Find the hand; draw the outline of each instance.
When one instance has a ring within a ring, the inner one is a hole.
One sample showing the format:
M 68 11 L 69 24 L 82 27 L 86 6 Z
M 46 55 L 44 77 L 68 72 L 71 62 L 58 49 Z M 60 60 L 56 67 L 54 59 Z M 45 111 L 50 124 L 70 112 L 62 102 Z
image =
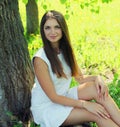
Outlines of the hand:
M 108 89 L 103 80 L 100 76 L 97 76 L 95 82 L 98 93 L 98 97 L 101 99 L 105 99 L 106 97 L 107 95 L 108 97 Z
M 94 102 L 85 101 L 81 102 L 83 103 L 83 108 L 84 108 L 90 112 L 93 113 L 99 117 L 104 117 L 102 118 L 108 119 L 110 116 L 109 115 L 103 106 L 99 104 Z

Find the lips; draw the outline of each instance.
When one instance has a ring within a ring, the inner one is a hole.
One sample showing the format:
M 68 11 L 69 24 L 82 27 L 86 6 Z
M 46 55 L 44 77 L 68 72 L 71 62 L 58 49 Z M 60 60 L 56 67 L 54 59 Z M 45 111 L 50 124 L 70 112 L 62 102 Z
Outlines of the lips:
M 54 39 L 58 36 L 50 36 L 51 39 Z

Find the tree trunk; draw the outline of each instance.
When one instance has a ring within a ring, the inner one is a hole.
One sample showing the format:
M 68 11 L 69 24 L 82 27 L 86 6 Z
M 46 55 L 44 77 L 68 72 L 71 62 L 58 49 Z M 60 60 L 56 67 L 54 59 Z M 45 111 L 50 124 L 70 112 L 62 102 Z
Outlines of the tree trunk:
M 23 32 L 24 34 L 23 28 L 20 17 L 18 6 L 18 1 L 16 0 L 0 0 L 0 127 L 13 127 L 14 124 L 18 124 L 14 122 L 21 121 L 25 122 L 29 120 L 30 112 L 30 91 L 33 84 L 33 71 L 32 71 L 30 59 L 27 47 L 27 43 L 24 37 Z
M 39 25 L 38 12 L 38 7 L 36 1 L 37 0 L 28 0 L 28 2 L 26 6 L 26 13 L 27 21 L 26 19 L 27 23 L 26 25 L 27 27 L 27 34 L 34 34 L 38 33 L 39 29 Z

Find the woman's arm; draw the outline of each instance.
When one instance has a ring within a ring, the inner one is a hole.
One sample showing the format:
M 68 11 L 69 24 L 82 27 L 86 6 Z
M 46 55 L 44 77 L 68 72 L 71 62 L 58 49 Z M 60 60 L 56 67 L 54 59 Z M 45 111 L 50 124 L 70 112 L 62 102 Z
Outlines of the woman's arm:
M 78 83 L 82 84 L 87 82 L 91 82 L 96 80 L 97 76 L 85 76 L 87 75 L 82 76 L 84 75 L 80 76 L 82 75 L 75 77 L 75 79 Z
M 68 106 L 76 107 L 80 107 L 78 108 L 82 107 L 82 102 L 79 100 L 77 100 L 71 99 L 61 95 L 58 95 L 55 90 L 53 83 L 50 77 L 47 64 L 41 59 L 37 57 L 34 59 L 34 67 L 35 73 L 40 84 L 42 88 L 46 94 L 50 99 L 52 102 Z
M 95 81 L 97 77 L 98 76 L 89 76 L 83 75 L 79 67 L 78 72 L 79 70 L 79 75 L 78 75 L 75 77 L 74 77 L 77 82 L 81 84 L 88 82 Z
M 75 77 L 74 77 L 77 82 L 81 84 L 88 82 L 94 82 L 96 86 L 96 89 L 98 93 L 98 95 L 100 98 L 104 98 L 104 100 L 107 95 L 108 97 L 108 88 L 105 84 L 105 83 L 101 77 L 102 76 L 97 75 L 99 76 L 91 76 L 93 75 L 88 76 L 84 76 L 80 70 L 79 68 L 79 75 Z

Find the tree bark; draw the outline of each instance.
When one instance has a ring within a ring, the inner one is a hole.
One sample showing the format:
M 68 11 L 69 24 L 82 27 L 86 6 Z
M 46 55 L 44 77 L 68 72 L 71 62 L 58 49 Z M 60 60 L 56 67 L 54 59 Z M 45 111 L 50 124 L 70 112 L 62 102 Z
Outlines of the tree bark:
M 28 2 L 26 6 L 26 14 L 27 20 L 26 18 L 27 24 L 26 23 L 27 28 L 27 32 L 28 36 L 30 34 L 35 34 L 39 32 L 39 26 L 38 11 L 38 7 L 36 1 L 37 0 L 28 0 Z
M 21 121 L 26 122 L 29 120 L 30 112 L 30 100 L 31 96 L 30 94 L 31 88 L 33 84 L 33 73 L 31 65 L 30 58 L 27 46 L 27 43 L 24 37 L 23 32 L 24 34 L 23 28 L 20 17 L 18 6 L 18 1 L 16 0 L 0 0 L 0 127 L 13 127 L 13 125 L 17 123 L 14 122 Z

